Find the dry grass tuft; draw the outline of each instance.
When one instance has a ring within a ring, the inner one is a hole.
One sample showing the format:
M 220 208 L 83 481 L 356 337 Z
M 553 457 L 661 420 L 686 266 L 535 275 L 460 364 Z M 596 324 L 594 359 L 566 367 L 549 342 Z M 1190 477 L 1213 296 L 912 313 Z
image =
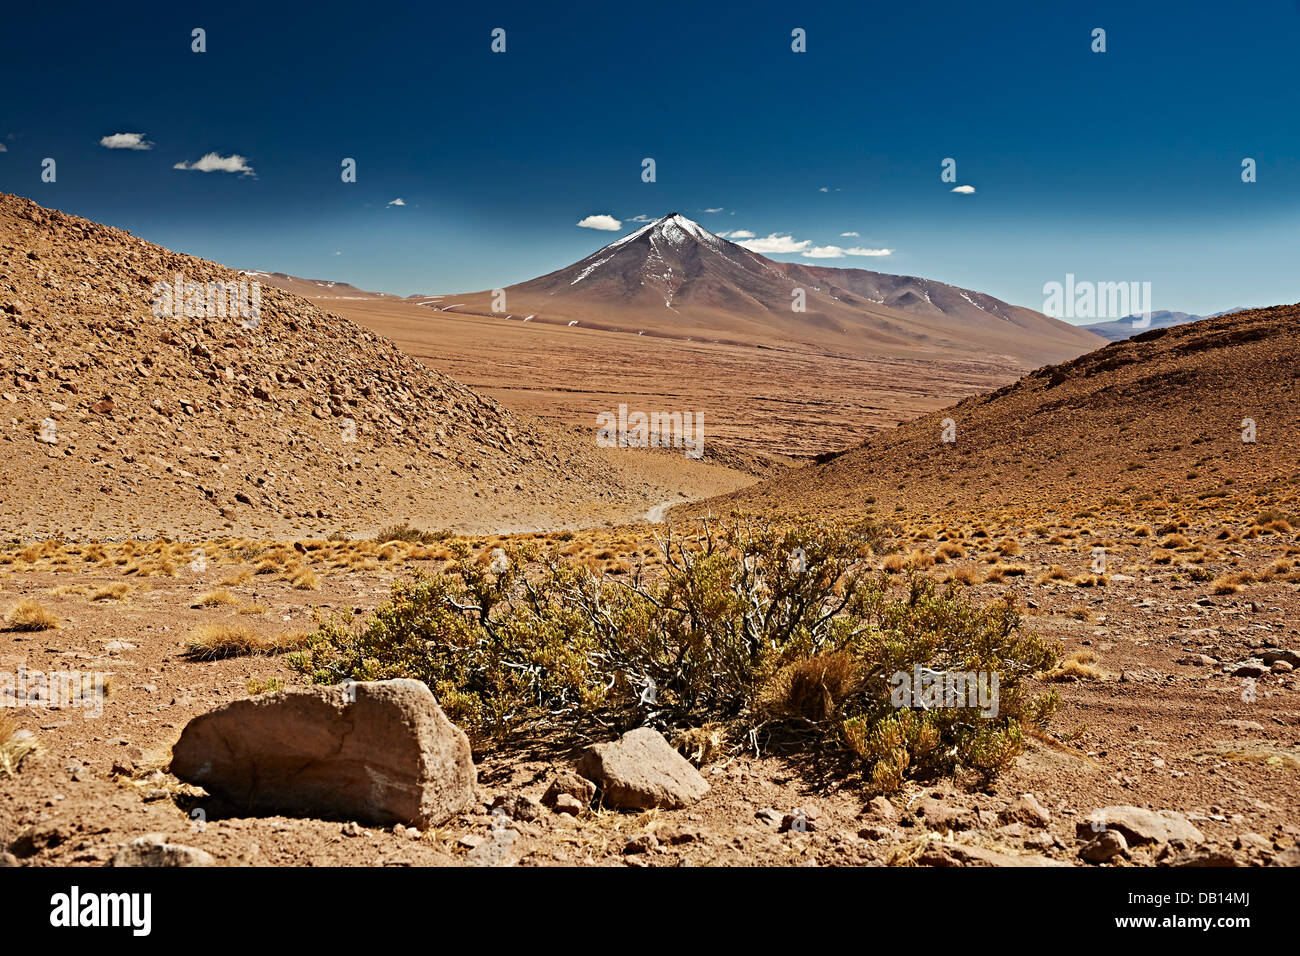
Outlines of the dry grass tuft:
M 860 677 L 857 664 L 852 655 L 845 651 L 815 656 L 780 669 L 761 691 L 757 702 L 759 711 L 769 717 L 804 720 L 816 723 L 828 720 L 837 714 L 841 702 L 858 686 Z
M 1043 674 L 1043 679 L 1052 682 L 1073 682 L 1087 680 L 1100 680 L 1104 678 L 1104 673 L 1098 668 L 1094 666 L 1096 658 L 1092 651 L 1080 650 L 1073 653 L 1054 668 Z
M 264 637 L 242 623 L 217 623 L 204 625 L 193 630 L 188 640 L 186 652 L 190 657 L 200 660 L 213 660 L 239 656 L 280 653 L 299 648 L 305 643 L 306 634 L 294 633 Z
M 320 586 L 320 579 L 310 568 L 303 568 L 294 574 L 290 580 L 294 589 L 299 590 L 318 590 Z
M 25 759 L 39 752 L 39 747 L 33 734 L 29 731 L 21 730 L 16 719 L 0 711 L 0 775 L 11 776 L 17 773 Z
M 199 597 L 191 606 L 194 607 L 211 607 L 225 605 L 232 605 L 238 603 L 236 598 L 227 591 L 223 589 L 217 589 L 208 592 Z
M 10 631 L 31 632 L 55 629 L 59 627 L 59 619 L 35 600 L 25 599 L 16 603 L 5 616 L 6 629 Z
M 100 587 L 90 594 L 90 601 L 117 600 L 122 600 L 131 590 L 131 586 L 125 583 L 120 582 Z

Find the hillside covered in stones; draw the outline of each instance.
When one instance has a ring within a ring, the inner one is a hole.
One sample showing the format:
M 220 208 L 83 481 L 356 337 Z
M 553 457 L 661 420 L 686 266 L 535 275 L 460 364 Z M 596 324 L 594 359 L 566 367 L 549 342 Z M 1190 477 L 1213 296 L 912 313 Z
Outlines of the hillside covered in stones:
M 124 231 L 41 207 L 18 197 L 0 194 L 0 497 L 0 526 L 10 535 L 86 537 L 162 533 L 365 530 L 392 521 L 414 520 L 431 526 L 466 527 L 477 521 L 513 527 L 564 521 L 573 505 L 623 500 L 629 495 L 588 447 L 461 385 L 401 353 L 390 341 L 279 289 L 262 287 L 256 321 L 237 315 L 176 316 L 156 307 L 155 283 L 251 282 L 253 277 L 140 240 Z

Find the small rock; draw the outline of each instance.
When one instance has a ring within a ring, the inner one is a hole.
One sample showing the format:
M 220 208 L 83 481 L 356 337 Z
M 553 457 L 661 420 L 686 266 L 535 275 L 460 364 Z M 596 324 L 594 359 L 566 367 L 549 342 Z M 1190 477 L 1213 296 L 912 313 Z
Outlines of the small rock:
M 626 854 L 640 854 L 650 852 L 659 846 L 659 842 L 653 833 L 645 833 L 630 838 L 625 842 L 623 852 Z
M 553 809 L 555 813 L 577 816 L 581 814 L 586 808 L 584 804 L 571 794 L 567 793 L 561 793 L 553 800 Z
M 783 816 L 779 828 L 780 832 L 817 832 L 820 828 L 820 813 L 814 808 L 796 808 L 795 810 Z
M 555 808 L 557 799 L 562 795 L 571 795 L 581 808 L 588 806 L 594 798 L 597 789 L 594 783 L 574 771 L 568 769 L 557 771 L 542 799 L 543 806 Z
M 544 815 L 544 807 L 537 801 L 524 795 L 507 794 L 497 796 L 492 803 L 492 809 L 502 811 L 509 819 L 524 821 L 535 821 L 541 819 Z
M 891 802 L 885 796 L 876 796 L 871 799 L 867 806 L 869 813 L 879 819 L 885 821 L 891 821 L 896 818 L 897 814 Z
M 1128 848 L 1127 842 L 1123 835 L 1117 830 L 1104 830 L 1078 850 L 1078 855 L 1084 860 L 1094 863 L 1105 863 L 1126 853 Z
M 704 840 L 704 833 L 700 828 L 689 825 L 670 825 L 655 832 L 660 843 L 666 845 L 676 845 L 694 842 L 700 842 Z
M 1040 829 L 1049 826 L 1052 818 L 1050 812 L 1045 808 L 1041 804 L 1033 794 L 1025 793 L 1014 803 L 1001 813 L 1001 820 L 1008 823 L 1017 822 Z

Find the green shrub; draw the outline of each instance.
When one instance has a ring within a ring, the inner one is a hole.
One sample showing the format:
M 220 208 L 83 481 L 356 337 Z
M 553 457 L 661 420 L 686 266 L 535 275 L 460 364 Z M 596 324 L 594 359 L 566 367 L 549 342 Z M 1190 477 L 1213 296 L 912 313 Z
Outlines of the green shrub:
M 895 789 L 904 779 L 968 768 L 988 778 L 1005 768 L 1019 751 L 1027 725 L 1045 725 L 1057 703 L 1054 693 L 1033 697 L 1027 678 L 1055 663 L 1056 653 L 1035 636 L 1023 634 L 1015 607 L 1001 600 L 982 608 L 914 571 L 902 581 L 873 571 L 867 559 L 885 549 L 890 531 L 870 522 L 846 525 L 803 522 L 782 526 L 736 517 L 660 541 L 663 568 L 648 578 L 644 567 L 616 579 L 594 576 L 584 565 L 564 564 L 530 544 L 489 563 L 475 561 L 464 544 L 457 544 L 455 573 L 395 582 L 391 600 L 358 626 L 335 620 L 323 623 L 290 662 L 320 683 L 412 677 L 428 683 L 451 718 L 473 735 L 504 733 L 525 721 L 570 715 L 597 718 L 607 725 L 688 728 L 723 720 L 743 729 L 786 726 L 820 745 L 844 747 L 861 759 L 865 776 L 878 789 Z M 917 710 L 897 706 L 892 694 L 897 676 L 915 670 L 997 673 L 995 714 L 960 705 Z

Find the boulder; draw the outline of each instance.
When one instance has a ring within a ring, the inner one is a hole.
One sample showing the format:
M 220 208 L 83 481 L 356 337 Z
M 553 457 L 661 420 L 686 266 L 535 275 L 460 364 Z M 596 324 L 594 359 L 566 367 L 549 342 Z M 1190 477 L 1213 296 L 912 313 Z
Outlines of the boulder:
M 1205 836 L 1180 813 L 1166 810 L 1156 811 L 1130 806 L 1110 806 L 1093 811 L 1076 824 L 1077 837 L 1090 840 L 1105 830 L 1116 830 L 1125 837 L 1129 845 L 1148 843 L 1179 843 L 1190 846 L 1204 842 Z
M 476 773 L 466 735 L 446 718 L 427 686 L 416 680 L 389 680 L 330 687 L 310 686 L 234 701 L 190 721 L 173 750 L 171 773 L 233 803 L 238 810 L 351 819 L 380 826 L 404 823 L 424 830 L 474 806 Z
M 700 773 L 655 730 L 643 727 L 630 731 L 617 741 L 593 745 L 584 752 L 576 767 L 578 773 L 595 783 L 602 791 L 605 804 L 618 809 L 644 810 L 656 807 L 675 809 L 693 804 L 708 792 L 709 786 Z

